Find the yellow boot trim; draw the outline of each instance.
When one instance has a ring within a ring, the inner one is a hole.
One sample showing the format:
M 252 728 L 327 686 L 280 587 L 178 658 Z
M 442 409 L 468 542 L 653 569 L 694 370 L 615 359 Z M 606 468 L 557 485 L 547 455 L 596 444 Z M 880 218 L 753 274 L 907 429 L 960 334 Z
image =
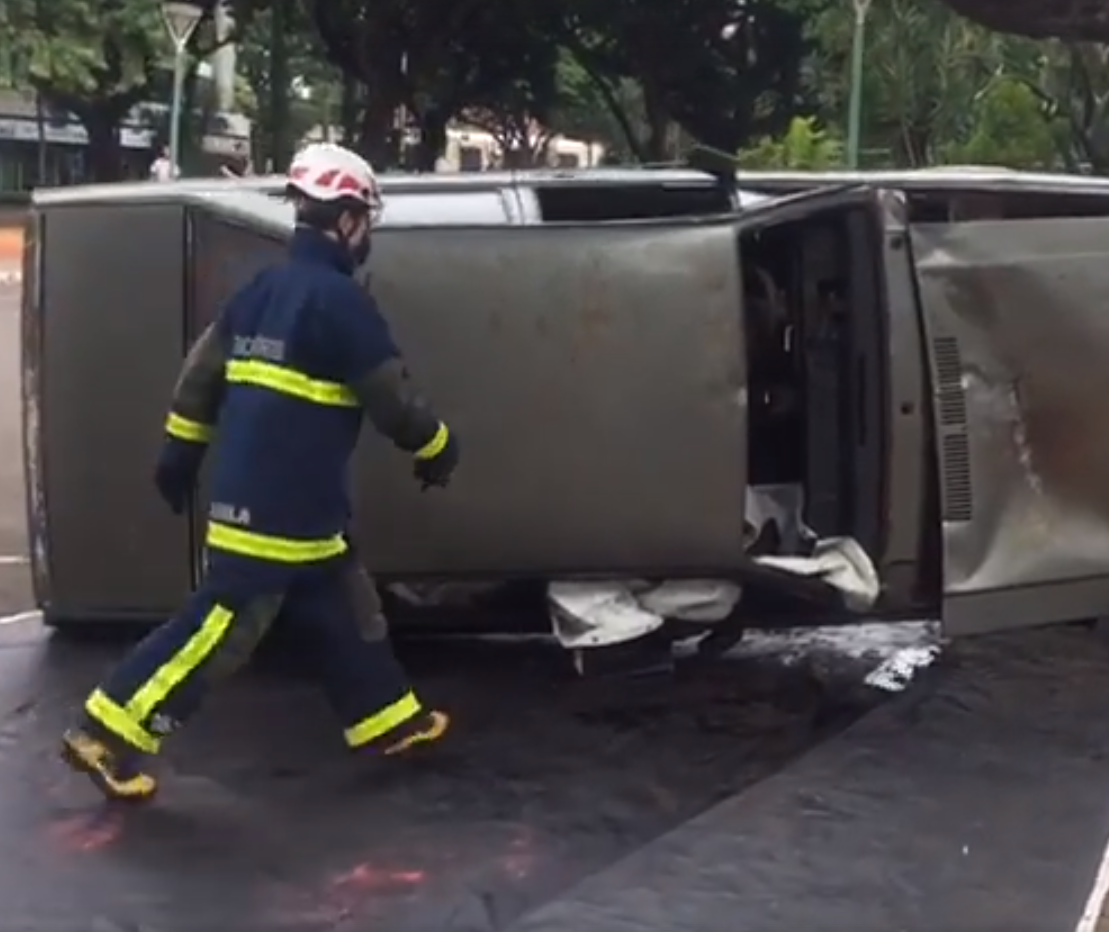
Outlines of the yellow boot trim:
M 114 757 L 110 749 L 103 743 L 80 731 L 70 731 L 63 738 L 62 757 L 72 768 L 89 776 L 105 796 L 117 800 L 140 801 L 151 798 L 157 790 L 157 781 L 152 775 L 140 772 L 122 778 L 114 769 Z
M 431 711 L 429 715 L 429 723 L 427 727 L 411 733 L 389 746 L 382 752 L 387 756 L 402 753 L 419 744 L 437 741 L 446 733 L 450 725 L 450 718 L 446 713 L 439 711 Z

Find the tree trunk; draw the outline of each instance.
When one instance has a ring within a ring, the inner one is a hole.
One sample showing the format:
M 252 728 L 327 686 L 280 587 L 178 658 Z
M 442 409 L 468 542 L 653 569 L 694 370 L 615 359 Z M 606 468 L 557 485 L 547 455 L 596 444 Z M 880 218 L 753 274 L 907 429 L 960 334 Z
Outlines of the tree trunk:
M 367 97 L 362 113 L 357 140 L 357 151 L 379 170 L 391 167 L 396 163 L 396 154 L 393 142 L 393 126 L 396 108 L 371 91 Z
M 344 74 L 342 80 L 339 115 L 341 138 L 345 145 L 351 145 L 359 136 L 359 121 L 358 86 L 356 81 Z
M 84 126 L 88 135 L 87 160 L 87 174 L 92 182 L 112 182 L 121 180 L 123 176 L 122 163 L 122 154 L 119 135 L 120 116 L 116 113 L 95 107 L 83 107 L 78 111 L 74 111 Z
M 271 155 L 276 171 L 284 171 L 292 159 L 294 142 L 291 138 L 290 77 L 288 39 L 291 17 L 290 0 L 276 0 L 272 6 L 271 19 L 271 42 L 268 117 L 271 133 Z
M 37 141 L 37 176 L 36 185 L 45 186 L 49 184 L 47 176 L 48 169 L 47 156 L 46 119 L 43 97 L 40 91 L 36 91 L 35 99 Z
M 648 83 L 644 83 L 643 89 L 645 114 L 648 130 L 645 148 L 648 163 L 660 163 L 668 161 L 668 144 L 670 136 L 670 120 L 657 88 L 650 87 Z
M 448 114 L 438 108 L 430 107 L 423 113 L 419 114 L 420 142 L 415 152 L 414 167 L 417 172 L 426 173 L 434 172 L 438 158 L 446 151 Z
M 178 170 L 184 178 L 190 171 L 198 171 L 203 162 L 203 137 L 209 122 L 210 110 L 209 99 L 197 100 L 201 95 L 199 80 L 198 62 L 193 61 L 184 74 L 179 131 L 179 161 Z

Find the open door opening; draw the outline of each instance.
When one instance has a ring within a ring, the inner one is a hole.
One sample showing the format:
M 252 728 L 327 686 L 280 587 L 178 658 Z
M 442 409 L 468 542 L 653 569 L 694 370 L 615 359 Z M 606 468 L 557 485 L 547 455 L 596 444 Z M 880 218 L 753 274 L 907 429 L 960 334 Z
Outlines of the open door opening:
M 802 571 L 817 557 L 835 552 L 866 579 L 840 579 L 846 587 L 859 587 L 843 601 L 857 611 L 877 599 L 879 582 L 871 560 L 881 550 L 884 446 L 884 322 L 877 255 L 877 230 L 870 202 L 856 199 L 740 231 L 739 251 L 743 277 L 748 366 L 749 438 L 749 483 L 748 514 L 751 554 L 761 566 L 778 569 L 765 580 L 770 587 L 810 602 L 826 589 L 827 574 Z

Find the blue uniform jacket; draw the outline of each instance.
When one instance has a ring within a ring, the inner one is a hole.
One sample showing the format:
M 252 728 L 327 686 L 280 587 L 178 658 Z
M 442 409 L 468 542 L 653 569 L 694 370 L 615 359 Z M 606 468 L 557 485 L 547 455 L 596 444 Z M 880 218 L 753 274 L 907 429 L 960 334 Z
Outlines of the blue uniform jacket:
M 373 299 L 353 280 L 350 259 L 338 243 L 314 230 L 299 227 L 294 234 L 286 261 L 262 271 L 232 297 L 215 323 L 189 352 L 166 427 L 170 443 L 204 443 L 212 436 L 211 497 L 207 543 L 210 548 L 284 564 L 309 563 L 337 556 L 347 548 L 342 534 L 350 521 L 349 464 L 359 437 L 366 395 L 357 388 L 392 366 L 401 380 L 406 374 L 388 326 Z M 393 392 L 394 440 L 413 451 L 444 440 L 446 428 L 433 418 L 417 396 L 406 397 Z

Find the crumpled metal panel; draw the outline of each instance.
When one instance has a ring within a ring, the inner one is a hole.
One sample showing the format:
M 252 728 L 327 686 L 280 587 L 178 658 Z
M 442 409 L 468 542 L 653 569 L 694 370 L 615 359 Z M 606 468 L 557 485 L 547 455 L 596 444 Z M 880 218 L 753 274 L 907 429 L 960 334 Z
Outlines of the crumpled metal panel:
M 1098 615 L 1109 606 L 1109 284 L 1109 220 L 1072 218 L 918 226 L 913 237 L 923 314 L 930 347 L 943 510 L 945 625 L 950 633 L 964 633 Z

